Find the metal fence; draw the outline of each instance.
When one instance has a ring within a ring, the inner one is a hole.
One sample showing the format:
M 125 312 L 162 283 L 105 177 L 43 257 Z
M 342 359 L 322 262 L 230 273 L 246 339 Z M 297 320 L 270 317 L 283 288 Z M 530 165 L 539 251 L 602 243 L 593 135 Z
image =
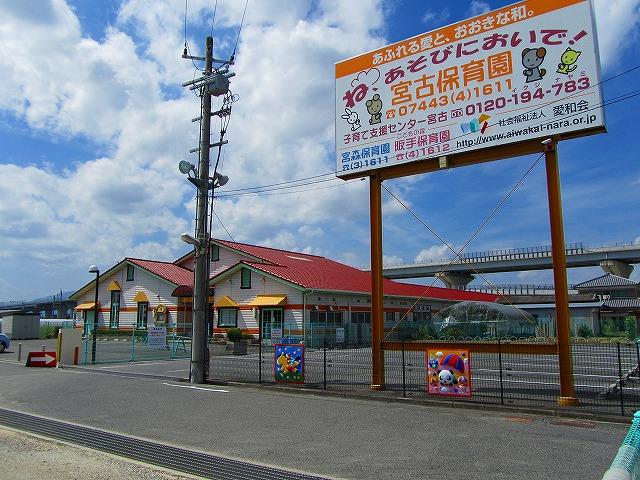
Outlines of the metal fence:
M 556 407 L 560 391 L 558 357 L 554 354 L 527 353 L 527 348 L 521 349 L 524 353 L 514 353 L 513 344 L 528 345 L 520 341 L 494 340 L 494 353 L 477 352 L 479 346 L 491 342 L 471 341 L 465 343 L 470 352 L 472 394 L 470 398 L 451 398 L 456 401 L 545 408 Z M 625 415 L 640 408 L 640 354 L 638 342 L 619 342 L 610 343 L 575 343 L 572 347 L 572 355 L 575 392 L 580 404 L 579 409 L 592 412 Z M 325 341 L 322 346 L 306 346 L 304 350 L 304 387 L 331 390 L 369 392 L 372 375 L 371 348 L 331 344 Z M 391 347 L 392 342 L 383 343 L 384 356 L 385 390 L 394 394 L 417 398 L 428 397 L 428 361 L 426 352 L 419 342 L 394 342 L 399 348 Z M 251 346 L 247 355 L 212 354 L 210 363 L 209 380 L 222 382 L 275 383 L 275 365 L 274 346 Z M 446 341 L 429 342 L 446 350 L 451 343 Z
M 164 344 L 159 346 L 149 344 L 148 329 L 134 326 L 129 330 L 98 330 L 83 337 L 79 363 L 83 365 L 103 363 L 136 362 L 134 361 L 186 358 L 191 356 L 191 324 L 172 324 L 168 327 Z

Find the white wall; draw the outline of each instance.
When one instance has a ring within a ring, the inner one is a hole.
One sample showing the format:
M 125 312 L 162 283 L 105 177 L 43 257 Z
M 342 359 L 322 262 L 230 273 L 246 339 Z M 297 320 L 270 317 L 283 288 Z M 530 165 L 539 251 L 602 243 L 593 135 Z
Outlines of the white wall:
M 126 262 L 122 267 L 106 276 L 101 276 L 99 282 L 99 299 L 101 311 L 98 320 L 98 326 L 103 327 L 108 327 L 110 322 L 111 292 L 107 289 L 112 280 L 117 281 L 121 288 L 119 323 L 120 328 L 136 324 L 138 303 L 133 300 L 139 291 L 143 291 L 149 299 L 149 308 L 147 318 L 147 325 L 153 324 L 152 310 L 160 304 L 167 306 L 169 310 L 166 321 L 175 322 L 176 318 L 176 312 L 177 298 L 170 296 L 176 286 L 134 265 L 134 281 L 126 281 Z M 77 303 L 93 302 L 95 297 L 95 290 L 93 288 L 77 299 Z

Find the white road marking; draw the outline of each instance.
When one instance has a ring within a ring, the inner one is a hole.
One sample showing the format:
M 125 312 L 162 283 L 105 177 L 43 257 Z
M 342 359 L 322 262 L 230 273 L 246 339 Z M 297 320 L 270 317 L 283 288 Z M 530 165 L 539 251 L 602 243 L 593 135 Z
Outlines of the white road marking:
M 25 363 L 24 362 L 20 362 L 13 360 L 0 360 L 0 363 L 4 363 L 20 365 L 25 365 Z
M 228 390 L 220 389 L 216 389 L 199 387 L 187 385 L 178 385 L 166 383 L 163 382 L 162 384 L 168 386 L 180 388 L 185 388 L 197 390 L 202 390 L 211 392 L 215 392 L 228 393 Z
M 165 371 L 165 373 L 169 373 L 186 372 L 190 370 L 188 369 L 177 369 L 179 370 L 175 370 Z
M 136 366 L 162 365 L 166 365 L 166 362 L 144 363 L 146 362 L 132 362 L 128 363 L 114 365 L 98 367 L 98 368 L 103 369 L 122 368 L 126 368 Z

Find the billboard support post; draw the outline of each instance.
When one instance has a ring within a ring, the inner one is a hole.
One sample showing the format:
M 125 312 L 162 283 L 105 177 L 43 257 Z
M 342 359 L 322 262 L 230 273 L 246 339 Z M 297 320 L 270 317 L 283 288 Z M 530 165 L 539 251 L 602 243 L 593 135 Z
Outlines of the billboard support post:
M 560 395 L 557 400 L 558 404 L 562 406 L 577 406 L 579 402 L 575 395 L 571 353 L 567 278 L 561 194 L 557 150 L 555 140 L 545 144 L 545 155 L 547 182 L 553 268 L 556 313 L 557 342 L 560 378 Z
M 372 282 L 371 299 L 372 371 L 372 381 L 371 388 L 375 390 L 384 389 L 384 353 L 381 347 L 381 343 L 384 333 L 383 292 L 382 259 L 382 213 L 381 190 L 382 181 L 378 175 L 370 175 L 370 223 L 371 245 L 371 268 Z

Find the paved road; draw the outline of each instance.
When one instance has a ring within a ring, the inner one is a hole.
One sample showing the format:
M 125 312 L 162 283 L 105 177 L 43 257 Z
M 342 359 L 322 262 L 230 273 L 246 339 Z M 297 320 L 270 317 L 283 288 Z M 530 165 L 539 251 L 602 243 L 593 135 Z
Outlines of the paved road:
M 591 422 L 558 422 L 552 418 L 520 415 L 511 417 L 495 412 L 327 397 L 321 395 L 227 386 L 190 388 L 188 384 L 160 379 L 107 375 L 85 370 L 28 369 L 0 356 L 0 406 L 206 451 L 216 454 L 342 478 L 367 479 L 415 479 L 436 476 L 441 480 L 489 478 L 496 479 L 598 479 L 608 467 L 627 431 L 626 425 Z M 181 363 L 173 361 L 156 367 L 171 369 Z

